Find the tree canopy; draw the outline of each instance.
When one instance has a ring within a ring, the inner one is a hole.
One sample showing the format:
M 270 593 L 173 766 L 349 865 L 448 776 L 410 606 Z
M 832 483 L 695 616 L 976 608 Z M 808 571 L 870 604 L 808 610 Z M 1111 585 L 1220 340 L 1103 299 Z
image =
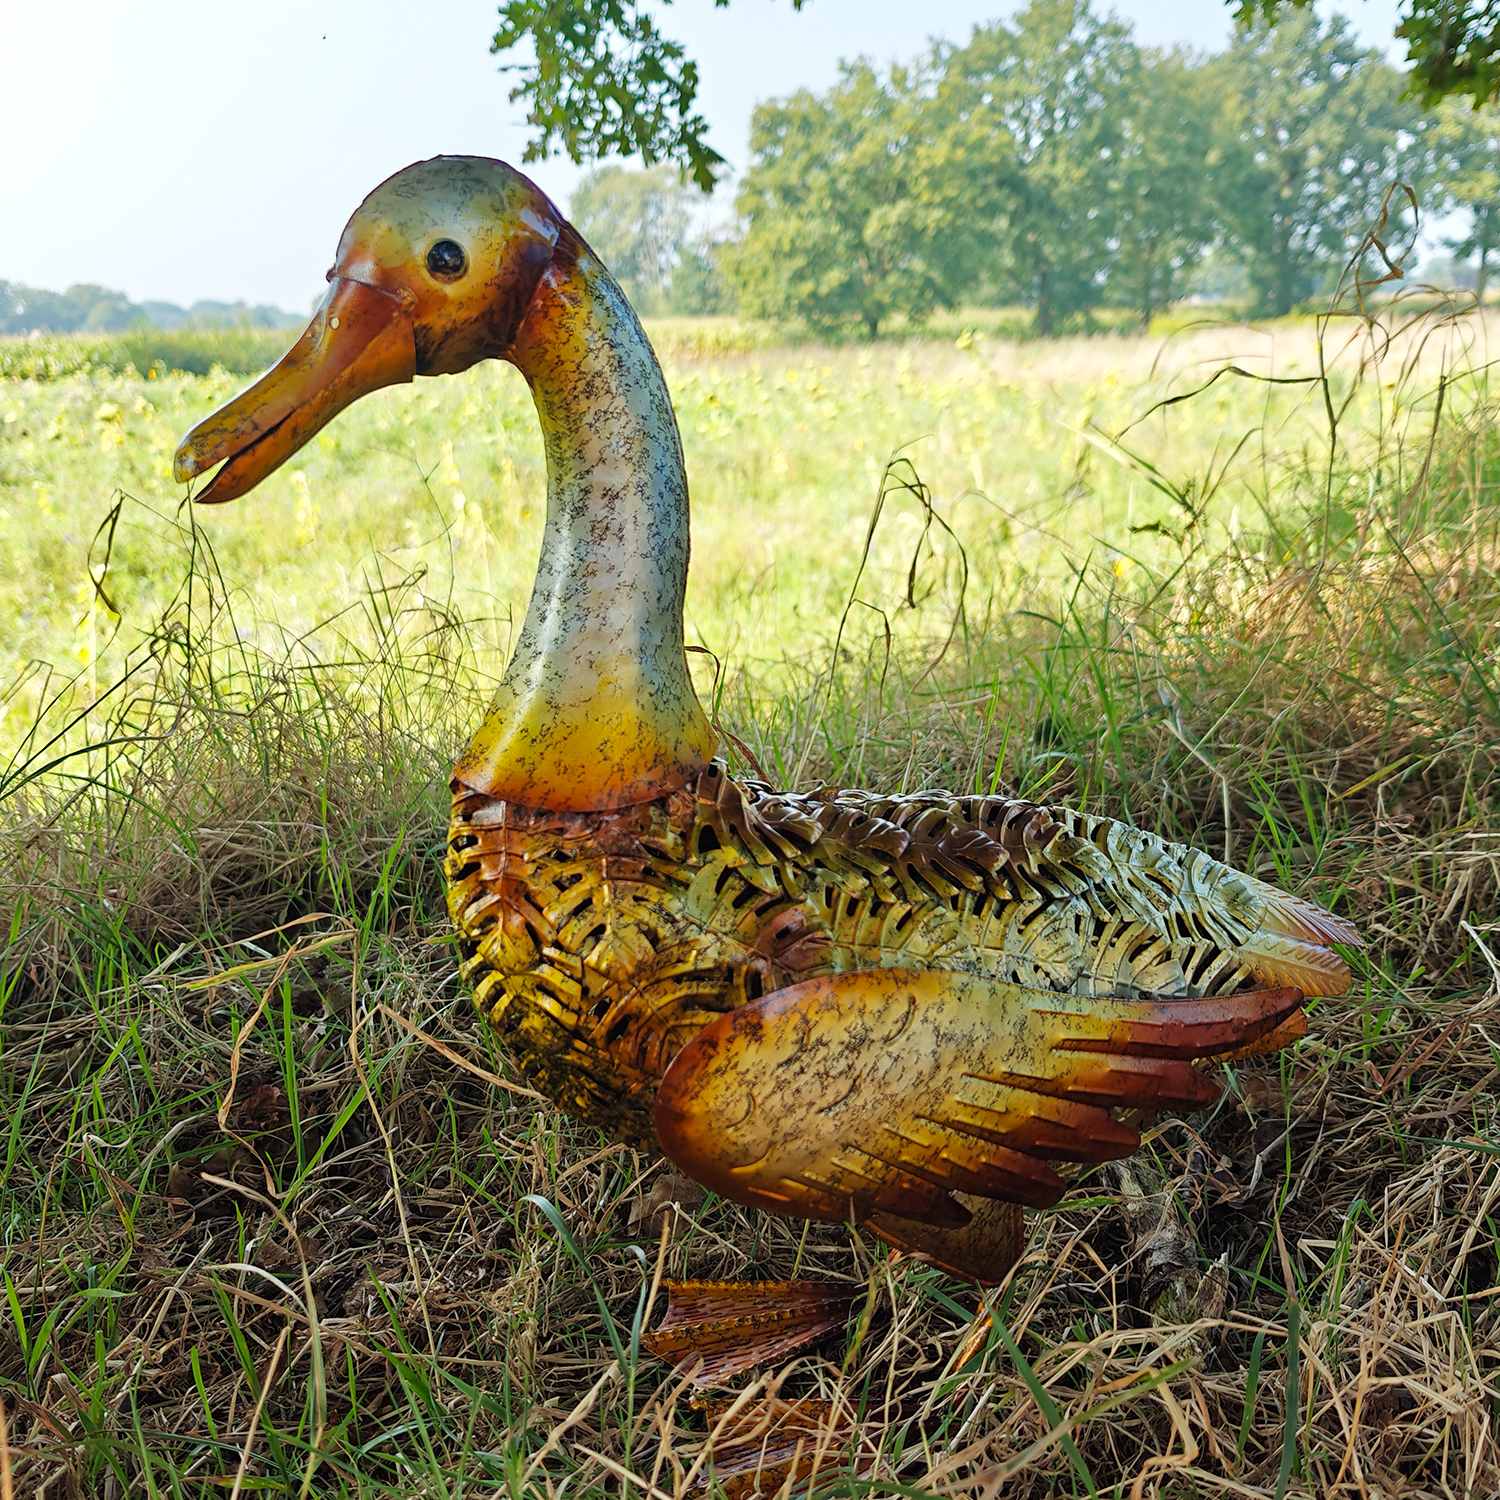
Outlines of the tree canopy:
M 185 327 L 206 328 L 235 327 L 275 328 L 299 326 L 306 318 L 271 306 L 203 300 L 186 307 L 163 301 L 134 302 L 121 291 L 90 284 L 76 284 L 63 291 L 50 291 L 0 279 L 0 336 L 39 332 L 111 333 L 144 326 L 172 329 Z
M 1403 0 L 1396 35 L 1405 41 L 1413 92 L 1430 104 L 1449 96 L 1466 97 L 1475 105 L 1495 100 L 1500 93 L 1500 6 L 1493 0 Z M 1313 0 L 1228 0 L 1241 23 L 1274 22 L 1292 10 L 1310 11 Z
M 704 191 L 711 189 L 724 160 L 707 142 L 707 122 L 696 107 L 700 72 L 681 44 L 666 36 L 646 12 L 645 0 L 504 0 L 499 11 L 500 23 L 490 45 L 492 54 L 507 54 L 529 43 L 532 55 L 529 61 L 504 63 L 502 69 L 519 77 L 508 98 L 527 104 L 528 122 L 536 132 L 525 151 L 526 161 L 541 159 L 559 145 L 576 164 L 606 157 L 639 155 L 648 166 L 664 161 L 676 164 Z M 725 8 L 731 0 L 711 0 L 716 8 Z M 807 0 L 791 0 L 792 9 L 801 9 Z
M 1325 21 L 1309 10 L 1275 25 L 1256 20 L 1210 68 L 1219 109 L 1219 155 L 1211 189 L 1224 234 L 1247 269 L 1258 309 L 1283 314 L 1325 286 L 1330 272 L 1353 254 L 1360 236 L 1377 222 L 1386 193 L 1398 182 L 1425 190 L 1430 175 L 1420 109 L 1402 93 L 1398 76 L 1377 55 L 1357 45 L 1347 21 L 1336 15 Z
M 1451 99 L 1441 104 L 1431 135 L 1434 171 L 1453 206 L 1467 211 L 1467 223 L 1461 231 L 1447 238 L 1446 245 L 1456 256 L 1475 261 L 1475 292 L 1481 302 L 1486 294 L 1491 258 L 1500 248 L 1500 110 L 1493 107 L 1474 109 L 1461 100 Z
M 570 203 L 570 216 L 580 232 L 611 268 L 635 303 L 644 311 L 660 311 L 666 303 L 667 292 L 690 235 L 695 193 L 672 167 L 662 164 L 643 172 L 616 165 L 594 168 L 576 187 Z
M 956 270 L 946 246 L 957 204 L 942 202 L 943 181 L 923 169 L 931 144 L 918 129 L 920 102 L 910 77 L 899 69 L 884 78 L 864 63 L 844 66 L 840 82 L 821 96 L 807 91 L 758 107 L 752 119 L 751 149 L 754 162 L 737 202 L 746 227 L 743 238 L 728 251 L 727 270 L 744 310 L 754 315 L 799 317 L 820 330 L 853 324 L 872 334 L 894 313 L 917 318 L 950 300 L 955 290 L 949 280 Z
M 970 274 L 977 285 L 1018 294 L 1034 309 L 1037 332 L 1050 333 L 1060 316 L 1094 307 L 1103 296 L 1114 216 L 1106 203 L 1124 186 L 1113 172 L 1099 172 L 1096 164 L 1120 160 L 1124 136 L 1123 111 L 1138 58 L 1127 27 L 1101 15 L 1085 0 L 1029 0 L 1012 23 L 998 22 L 976 29 L 963 47 L 938 45 L 932 63 L 936 79 L 928 133 L 950 132 L 963 143 L 962 161 L 956 164 L 967 180 L 970 211 L 989 222 L 987 253 Z
M 1157 311 L 1177 300 L 1218 235 L 1218 217 L 1208 185 L 1224 157 L 1217 130 L 1218 101 L 1201 67 L 1186 52 L 1150 50 L 1134 52 L 1122 81 L 1116 112 L 1119 134 L 1110 182 L 1119 211 L 1114 214 L 1106 286 L 1109 299 L 1136 311 L 1144 328 Z
M 1258 18 L 1218 57 L 1140 48 L 1127 27 L 1089 0 L 1029 0 L 1012 19 L 976 28 L 965 44 L 939 43 L 911 66 L 879 74 L 866 65 L 848 66 L 834 89 L 763 104 L 752 118 L 751 158 L 737 203 L 744 232 L 727 261 L 744 312 L 873 331 L 898 314 L 910 321 L 963 301 L 1022 305 L 1040 334 L 1083 323 L 1105 302 L 1134 309 L 1142 322 L 1189 290 L 1206 254 L 1241 267 L 1254 312 L 1277 315 L 1330 290 L 1374 232 L 1397 258 L 1412 238 L 1407 185 L 1434 211 L 1453 205 L 1468 209 L 1476 230 L 1459 251 L 1489 255 L 1500 220 L 1488 147 L 1493 112 L 1449 122 L 1444 140 L 1380 54 L 1358 45 L 1346 20 L 1299 12 L 1275 26 Z
M 522 56 L 501 66 L 517 78 L 508 98 L 525 105 L 534 134 L 525 151 L 526 160 L 540 159 L 559 147 L 578 164 L 611 156 L 639 156 L 645 163 L 672 162 L 705 191 L 711 189 L 725 162 L 708 141 L 708 123 L 698 108 L 699 69 L 682 44 L 666 35 L 647 12 L 648 0 L 502 0 L 491 53 Z M 1500 99 L 1500 4 L 1495 0 L 1401 0 L 1397 36 L 1406 42 L 1412 92 L 1429 104 L 1449 95 L 1465 97 L 1476 104 Z M 1312 0 L 1224 0 L 1242 26 L 1263 25 L 1310 11 Z M 789 0 L 793 10 L 802 10 L 808 0 Z M 731 0 L 710 0 L 715 8 L 726 8 Z

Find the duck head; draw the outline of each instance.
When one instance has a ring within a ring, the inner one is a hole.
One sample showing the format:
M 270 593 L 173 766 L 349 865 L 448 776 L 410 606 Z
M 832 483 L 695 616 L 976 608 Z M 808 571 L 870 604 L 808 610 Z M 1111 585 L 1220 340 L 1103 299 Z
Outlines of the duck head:
M 174 478 L 183 483 L 222 463 L 223 467 L 196 499 L 208 503 L 233 500 L 255 487 L 348 405 L 369 392 L 424 375 L 456 373 L 485 358 L 505 358 L 560 239 L 571 232 L 552 202 L 528 178 L 497 159 L 448 156 L 411 164 L 382 183 L 367 196 L 343 231 L 325 295 L 307 328 L 287 355 L 257 382 L 189 431 L 174 455 Z

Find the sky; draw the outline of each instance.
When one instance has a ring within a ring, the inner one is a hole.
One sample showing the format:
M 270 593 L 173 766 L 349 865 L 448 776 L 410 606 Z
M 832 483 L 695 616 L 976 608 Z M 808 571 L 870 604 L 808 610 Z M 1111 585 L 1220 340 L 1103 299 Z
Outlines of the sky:
M 496 0 L 452 0 L 446 5 L 393 0 L 77 0 L 41 4 L 5 0 L 0 85 L 0 277 L 50 289 L 88 281 L 123 290 L 137 300 L 243 299 L 305 310 L 317 295 L 344 222 L 374 183 L 412 160 L 444 152 L 496 155 L 519 164 L 529 133 L 488 48 Z M 657 6 L 664 31 L 684 41 L 701 66 L 700 105 L 712 128 L 710 141 L 737 168 L 744 166 L 750 111 L 763 98 L 831 84 L 841 58 L 863 54 L 883 63 L 913 58 L 936 36 L 963 39 L 973 25 L 1014 13 L 1017 0 L 815 0 L 795 15 L 787 0 L 738 0 L 722 11 L 704 0 Z M 1229 10 L 1222 0 L 1113 0 L 1142 43 L 1216 49 L 1230 34 Z M 1348 16 L 1366 43 L 1392 53 L 1396 0 L 1324 0 Z M 552 196 L 565 204 L 580 171 L 556 159 L 525 168 Z

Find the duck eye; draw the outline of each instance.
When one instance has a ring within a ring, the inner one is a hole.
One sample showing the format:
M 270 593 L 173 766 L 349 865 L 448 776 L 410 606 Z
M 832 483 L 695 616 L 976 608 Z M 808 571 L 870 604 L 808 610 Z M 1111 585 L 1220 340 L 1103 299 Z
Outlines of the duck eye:
M 435 242 L 429 249 L 426 256 L 426 267 L 433 276 L 445 280 L 452 280 L 462 275 L 466 268 L 466 256 L 462 246 L 450 239 L 442 239 Z

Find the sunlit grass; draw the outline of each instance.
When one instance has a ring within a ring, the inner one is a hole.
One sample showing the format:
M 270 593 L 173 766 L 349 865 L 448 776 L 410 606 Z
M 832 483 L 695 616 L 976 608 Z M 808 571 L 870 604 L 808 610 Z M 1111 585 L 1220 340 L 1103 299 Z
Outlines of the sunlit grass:
M 688 607 L 689 634 L 731 672 L 780 684 L 780 665 L 833 636 L 884 469 L 897 452 L 909 458 L 967 549 L 975 596 L 989 609 L 1037 603 L 1084 565 L 1128 574 L 1169 560 L 1186 528 L 1220 541 L 1257 527 L 1274 465 L 1301 462 L 1326 442 L 1322 387 L 1226 377 L 1192 401 L 1139 420 L 1160 399 L 1192 389 L 1229 358 L 1252 374 L 1304 380 L 1318 373 L 1314 327 L 1210 328 L 1163 339 L 1099 338 L 1017 344 L 981 337 L 843 348 L 736 349 L 736 328 L 703 320 L 658 331 L 687 450 L 694 501 L 694 558 Z M 94 374 L 0 383 L 0 612 L 12 625 L 0 643 L 0 673 L 29 683 L 10 697 L 0 740 L 12 744 L 59 673 L 85 672 L 84 688 L 110 680 L 177 588 L 187 558 L 186 522 L 196 519 L 236 598 L 240 626 L 265 643 L 282 630 L 300 633 L 344 609 L 377 576 L 420 575 L 423 596 L 472 620 L 480 660 L 501 661 L 528 595 L 545 502 L 541 447 L 527 392 L 515 371 L 493 365 L 366 398 L 245 501 L 186 519 L 169 464 L 180 434 L 243 385 L 242 375 Z M 1473 326 L 1408 333 L 1359 387 L 1340 434 L 1352 450 L 1363 436 L 1401 434 L 1431 405 L 1434 373 Z M 919 506 L 894 504 L 883 519 L 859 592 L 900 631 L 932 628 L 899 608 L 926 518 Z M 1372 341 L 1343 324 L 1328 333 L 1334 395 L 1350 387 Z M 940 544 L 921 581 L 928 590 L 955 555 Z M 854 646 L 885 627 L 866 611 L 852 622 Z M 1409 357 L 1422 366 L 1397 396 L 1388 390 Z M 1188 479 L 1176 495 L 1151 468 Z M 373 644 L 357 620 L 344 622 L 356 643 Z

